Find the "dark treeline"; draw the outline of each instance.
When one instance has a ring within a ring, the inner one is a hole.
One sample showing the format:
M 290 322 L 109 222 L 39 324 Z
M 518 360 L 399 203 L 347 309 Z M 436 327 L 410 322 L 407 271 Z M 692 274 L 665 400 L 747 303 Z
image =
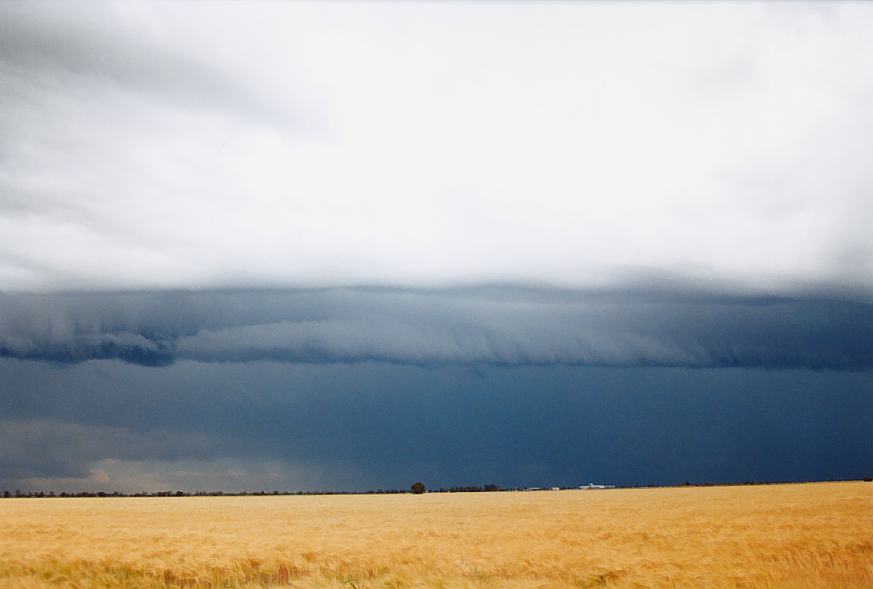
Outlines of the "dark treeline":
M 22 491 L 17 489 L 13 492 L 3 491 L 2 498 L 52 498 L 75 497 L 194 497 L 217 496 L 262 496 L 337 495 L 370 494 L 405 494 L 414 493 L 409 489 L 382 489 L 359 491 L 340 491 L 328 490 L 306 491 L 250 491 L 234 492 L 212 491 L 166 491 L 126 493 L 121 491 L 105 492 L 66 492 Z M 427 491 L 428 493 L 481 492 L 512 491 L 525 490 L 520 488 L 505 489 L 493 484 L 481 486 L 456 486 Z
M 310 491 L 250 491 L 234 492 L 212 491 L 163 491 L 127 493 L 118 491 L 108 492 L 66 492 L 22 491 L 17 488 L 14 492 L 6 491 L 2 492 L 2 498 L 56 498 L 119 497 L 204 497 L 225 496 L 229 497 L 252 496 L 290 496 L 384 494 L 412 494 L 416 492 L 411 489 L 385 489 L 349 491 L 324 490 Z M 654 488 L 688 486 L 693 487 L 765 485 L 794 484 L 822 482 L 851 482 L 859 479 L 836 479 L 824 481 L 820 480 L 776 481 L 710 482 L 693 483 L 687 481 L 683 483 L 659 485 L 654 483 L 622 486 L 617 487 L 609 486 L 604 488 Z M 492 484 L 481 486 L 459 486 L 445 487 L 423 491 L 429 493 L 548 491 L 580 489 L 587 489 L 591 487 L 502 487 Z M 866 476 L 861 481 L 872 482 L 873 478 Z

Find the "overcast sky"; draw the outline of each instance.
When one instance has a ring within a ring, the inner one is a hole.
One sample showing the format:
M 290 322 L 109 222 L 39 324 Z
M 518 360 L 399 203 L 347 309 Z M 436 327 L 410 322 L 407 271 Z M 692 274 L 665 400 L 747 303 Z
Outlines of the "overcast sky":
M 866 3 L 275 2 L 66 4 L 2 2 L 0 17 L 0 488 L 362 488 L 397 486 L 425 477 L 437 484 L 582 484 L 592 477 L 623 484 L 699 480 L 851 478 L 873 471 L 873 341 L 873 5 Z
M 318 286 L 369 283 L 429 286 L 500 280 L 577 287 L 628 281 L 640 272 L 726 281 L 761 289 L 823 283 L 873 289 L 873 205 L 871 201 L 873 134 L 873 7 L 866 3 L 604 4 L 596 3 L 123 3 L 88 7 L 6 2 L 0 8 L 0 277 L 4 290 L 241 286 Z

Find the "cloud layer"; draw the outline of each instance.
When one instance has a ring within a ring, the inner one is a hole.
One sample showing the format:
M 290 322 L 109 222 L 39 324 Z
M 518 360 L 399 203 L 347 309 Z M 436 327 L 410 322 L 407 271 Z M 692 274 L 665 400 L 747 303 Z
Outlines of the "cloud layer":
M 681 292 L 588 292 L 501 288 L 430 291 L 389 289 L 332 289 L 320 290 L 28 295 L 0 295 L 0 356 L 68 363 L 111 358 L 144 365 L 161 365 L 184 359 L 205 362 L 240 362 L 263 361 L 326 363 L 371 361 L 422 365 L 443 364 L 653 366 L 866 369 L 873 367 L 873 304 L 839 299 L 734 296 Z
M 761 289 L 821 285 L 873 290 L 873 207 L 870 199 L 873 75 L 873 7 L 866 4 L 726 4 L 706 8 L 689 4 L 501 3 L 233 4 L 105 4 L 88 13 L 68 7 L 5 2 L 0 14 L 0 290 L 343 286 L 365 284 L 436 286 L 508 282 L 584 287 L 614 286 L 643 272 L 727 281 Z
M 184 361 L 157 369 L 103 360 L 61 366 L 0 358 L 0 489 L 191 489 L 356 489 L 406 487 L 414 480 L 425 480 L 429 486 L 496 483 L 506 485 L 579 485 L 594 480 L 621 484 L 723 481 L 858 478 L 869 473 L 873 450 L 869 419 L 873 406 L 873 386 L 868 372 L 648 368 L 622 369 L 563 366 L 458 366 L 428 367 L 379 363 L 337 364 L 208 364 Z
M 557 484 L 837 478 L 869 475 L 873 313 L 873 109 L 873 4 L 727 3 L 704 7 L 683 3 L 106 3 L 87 11 L 63 5 L 5 2 L 0 3 L 0 487 L 109 489 L 396 488 L 424 478 L 431 484 Z

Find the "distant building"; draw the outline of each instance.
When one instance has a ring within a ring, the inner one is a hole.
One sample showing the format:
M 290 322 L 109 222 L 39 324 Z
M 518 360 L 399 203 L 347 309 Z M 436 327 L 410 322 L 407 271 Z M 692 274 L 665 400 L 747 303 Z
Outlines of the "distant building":
M 589 482 L 589 484 L 580 486 L 578 488 L 583 490 L 600 489 L 606 489 L 615 488 L 615 485 L 594 484 Z

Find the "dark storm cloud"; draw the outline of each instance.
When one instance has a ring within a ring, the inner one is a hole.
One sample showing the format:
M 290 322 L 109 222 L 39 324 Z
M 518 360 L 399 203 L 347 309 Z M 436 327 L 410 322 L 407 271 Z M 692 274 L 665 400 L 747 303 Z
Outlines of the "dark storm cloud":
M 88 475 L 88 463 L 100 460 L 151 460 L 210 457 L 220 453 L 221 442 L 209 434 L 172 431 L 153 431 L 145 432 L 109 425 L 93 425 L 38 419 L 17 421 L 0 419 L 0 445 L 3 449 L 0 459 L 0 471 L 6 479 L 21 479 L 39 477 L 81 478 Z
M 144 365 L 165 365 L 182 359 L 203 362 L 240 362 L 263 361 L 326 363 L 372 361 L 406 364 L 654 366 L 799 368 L 855 370 L 873 368 L 873 305 L 864 301 L 817 297 L 772 298 L 679 291 L 606 293 L 505 288 L 446 290 L 354 289 L 100 294 L 0 295 L 0 356 L 61 362 L 113 359 Z
M 793 370 L 645 368 L 622 369 L 563 366 L 428 367 L 387 364 L 211 364 L 183 362 L 157 369 L 109 361 L 92 361 L 64 367 L 7 359 L 0 361 L 0 399 L 4 417 L 0 426 L 0 488 L 48 488 L 52 485 L 29 479 L 78 479 L 98 467 L 110 476 L 100 488 L 167 489 L 165 478 L 125 484 L 115 473 L 192 471 L 172 478 L 177 488 L 331 488 L 356 489 L 400 487 L 424 478 L 430 486 L 495 482 L 506 485 L 584 484 L 591 480 L 623 484 L 722 481 L 857 478 L 869 473 L 873 461 L 873 437 L 868 426 L 873 404 L 870 373 Z M 273 479 L 223 476 L 227 469 L 249 472 L 265 464 L 278 465 Z M 96 480 L 70 483 L 76 488 L 96 488 Z

